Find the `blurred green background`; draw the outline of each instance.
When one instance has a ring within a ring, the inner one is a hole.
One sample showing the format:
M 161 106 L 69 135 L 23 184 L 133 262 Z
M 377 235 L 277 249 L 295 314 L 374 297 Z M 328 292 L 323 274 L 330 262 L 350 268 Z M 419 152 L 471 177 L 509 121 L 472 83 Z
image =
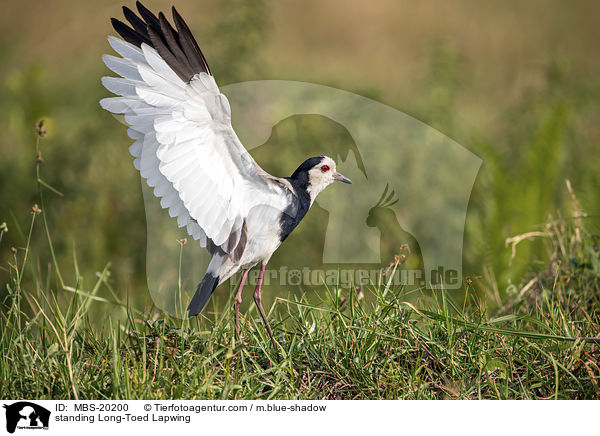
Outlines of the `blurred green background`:
M 509 285 L 521 283 L 546 260 L 543 240 L 520 243 L 516 258 L 511 261 L 511 249 L 504 246 L 506 237 L 541 229 L 550 215 L 572 216 L 571 197 L 564 184 L 568 178 L 592 229 L 600 214 L 600 55 L 600 4 L 596 1 L 436 1 L 426 2 L 215 1 L 177 0 L 176 5 L 192 29 L 220 85 L 250 80 L 281 79 L 312 82 L 344 89 L 383 102 L 434 127 L 484 160 L 473 191 L 465 230 L 463 274 L 504 296 Z M 100 77 L 110 73 L 101 61 L 102 53 L 112 53 L 105 36 L 113 33 L 109 17 L 121 17 L 121 4 L 134 8 L 133 2 L 55 0 L 47 2 L 7 0 L 0 22 L 3 30 L 0 36 L 0 220 L 9 226 L 0 246 L 0 284 L 7 280 L 12 247 L 23 248 L 31 219 L 28 211 L 38 200 L 35 178 L 35 122 L 45 119 L 48 133 L 42 140 L 42 178 L 65 195 L 61 197 L 47 191 L 45 209 L 63 276 L 73 283 L 82 275 L 84 286 L 93 282 L 96 273 L 111 261 L 110 283 L 117 293 L 146 302 L 146 226 L 139 176 L 127 151 L 130 141 L 123 127 L 97 103 L 110 94 L 100 85 Z M 251 153 L 267 171 L 289 176 L 301 160 L 352 140 L 344 128 L 320 116 L 290 117 L 276 126 L 268 143 L 295 151 L 275 156 L 258 148 Z M 302 266 L 323 237 L 322 228 L 309 224 L 325 217 L 324 211 L 316 209 L 275 256 L 275 262 Z M 34 228 L 32 252 L 38 276 L 47 275 L 50 256 L 41 224 Z M 172 3 L 157 0 L 144 2 L 149 9 L 168 11 Z M 390 243 L 385 256 L 389 262 L 400 247 Z M 77 255 L 79 270 L 74 267 L 73 256 Z

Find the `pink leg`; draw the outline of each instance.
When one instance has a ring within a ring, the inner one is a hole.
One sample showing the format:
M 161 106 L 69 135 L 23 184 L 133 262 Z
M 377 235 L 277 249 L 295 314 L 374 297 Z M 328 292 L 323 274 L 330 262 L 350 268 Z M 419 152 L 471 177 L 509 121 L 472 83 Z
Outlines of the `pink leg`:
M 274 348 L 277 348 L 277 345 L 274 339 L 273 333 L 264 310 L 262 306 L 261 299 L 261 288 L 265 267 L 266 269 L 266 263 L 262 264 L 257 283 L 254 293 L 254 300 L 258 308 L 269 335 Z
M 239 337 L 239 307 L 241 303 L 242 299 L 241 299 L 243 287 L 248 274 L 249 270 L 245 270 L 242 277 L 238 290 L 235 295 L 234 300 L 234 304 L 233 306 L 235 310 L 235 325 L 236 337 L 240 338 Z

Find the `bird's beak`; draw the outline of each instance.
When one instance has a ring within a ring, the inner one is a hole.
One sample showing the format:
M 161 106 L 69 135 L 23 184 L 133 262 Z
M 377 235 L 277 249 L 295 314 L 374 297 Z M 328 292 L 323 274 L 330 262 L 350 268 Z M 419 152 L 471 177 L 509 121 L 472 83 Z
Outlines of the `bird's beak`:
M 352 184 L 352 181 L 348 178 L 344 176 L 340 173 L 336 171 L 335 173 L 334 171 L 333 177 L 334 179 L 348 184 Z

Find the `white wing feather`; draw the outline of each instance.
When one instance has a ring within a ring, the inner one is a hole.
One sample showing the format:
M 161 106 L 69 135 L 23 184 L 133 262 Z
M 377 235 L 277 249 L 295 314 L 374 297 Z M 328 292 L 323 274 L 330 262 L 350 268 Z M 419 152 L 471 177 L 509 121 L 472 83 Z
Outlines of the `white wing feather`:
M 207 238 L 226 250 L 236 246 L 245 219 L 254 207 L 267 205 L 281 211 L 285 210 L 290 192 L 286 186 L 262 170 L 239 141 L 231 125 L 230 107 L 226 97 L 221 94 L 213 77 L 205 73 L 198 74 L 186 85 L 151 46 L 143 44 L 141 49 L 118 38 L 109 37 L 109 43 L 122 58 L 107 55 L 103 57 L 106 66 L 122 77 L 103 77 L 102 82 L 108 90 L 120 96 L 101 100 L 101 106 L 112 113 L 123 113 L 129 126 L 128 135 L 135 141 L 129 150 L 135 158 L 134 164 L 160 201 L 161 206 L 168 209 L 171 217 L 176 217 L 179 227 L 186 226 L 189 234 L 206 247 Z

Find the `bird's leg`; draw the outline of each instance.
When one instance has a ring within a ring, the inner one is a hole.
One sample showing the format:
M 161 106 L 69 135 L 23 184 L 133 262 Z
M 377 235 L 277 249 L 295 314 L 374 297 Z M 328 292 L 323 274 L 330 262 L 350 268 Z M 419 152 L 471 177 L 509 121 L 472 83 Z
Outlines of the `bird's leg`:
M 243 287 L 249 271 L 249 269 L 244 271 L 238 290 L 235 295 L 234 302 L 233 306 L 235 311 L 235 328 L 236 336 L 239 340 L 240 335 L 239 334 L 239 307 L 241 303 L 242 299 L 241 298 Z
M 264 310 L 262 306 L 261 299 L 261 288 L 264 272 L 267 263 L 262 263 L 256 287 L 254 293 L 254 300 L 257 306 L 262 318 L 270 337 L 272 343 L 275 350 L 277 347 L 276 343 L 274 339 L 273 333 Z

